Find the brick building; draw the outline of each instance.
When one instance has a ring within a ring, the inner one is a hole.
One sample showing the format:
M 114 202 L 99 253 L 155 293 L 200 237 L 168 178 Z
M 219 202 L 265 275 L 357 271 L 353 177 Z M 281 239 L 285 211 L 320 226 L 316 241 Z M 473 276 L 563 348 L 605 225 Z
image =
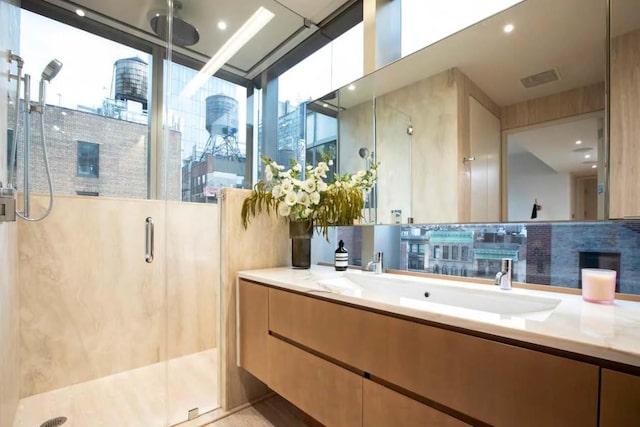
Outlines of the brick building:
M 67 194 L 144 199 L 148 197 L 147 191 L 149 148 L 149 131 L 147 125 L 94 113 L 47 105 L 45 111 L 45 121 L 44 126 L 53 185 L 55 194 Z M 48 192 L 43 153 L 39 113 L 32 113 L 31 118 L 32 140 L 31 147 L 31 192 L 44 193 Z M 174 130 L 168 130 L 167 170 L 167 200 L 181 200 L 181 133 Z M 19 140 L 17 176 L 18 188 L 22 189 L 22 142 Z M 22 117 L 18 128 L 22 139 Z M 10 111 L 9 117 L 13 117 L 14 111 Z

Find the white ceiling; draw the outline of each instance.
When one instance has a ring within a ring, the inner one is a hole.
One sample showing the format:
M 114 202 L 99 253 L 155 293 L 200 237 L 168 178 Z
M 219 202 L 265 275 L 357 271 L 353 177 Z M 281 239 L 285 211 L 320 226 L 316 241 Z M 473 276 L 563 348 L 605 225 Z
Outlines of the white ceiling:
M 269 60 L 269 64 L 317 30 L 314 24 L 305 26 L 305 18 L 316 24 L 349 0 L 234 0 L 181 0 L 182 10 L 177 13 L 180 18 L 196 27 L 200 35 L 199 43 L 187 48 L 175 48 L 179 52 L 189 54 L 204 61 L 213 56 L 232 34 L 261 6 L 274 13 L 275 17 L 228 62 L 228 70 L 245 77 L 251 78 L 258 72 L 253 68 L 271 53 L 275 53 Z M 75 0 L 73 4 L 65 0 L 46 0 L 73 11 L 78 5 L 86 10 L 88 18 L 93 18 L 145 38 L 158 41 L 149 24 L 149 20 L 155 11 L 166 10 L 167 0 Z M 223 19 L 227 24 L 227 28 L 224 32 L 217 28 L 217 23 Z
M 293 11 L 315 23 L 319 23 L 347 2 L 347 0 L 279 0 L 279 2 Z
M 569 173 L 579 176 L 596 174 L 596 170 L 591 166 L 598 162 L 598 130 L 604 114 L 591 114 L 587 117 L 578 117 L 570 120 L 508 134 L 508 151 L 510 159 L 510 168 L 512 155 L 523 159 L 522 153 L 529 153 L 555 171 L 559 173 Z M 583 141 L 577 146 L 576 141 Z M 522 173 L 525 171 L 513 171 Z M 584 157 L 589 154 L 589 158 Z
M 389 65 L 356 82 L 357 89 L 353 91 L 342 89 L 340 93 L 340 105 L 346 108 L 371 99 L 375 95 L 380 95 L 439 73 L 450 68 L 457 67 L 461 70 L 499 105 L 503 106 L 603 81 L 605 72 L 605 2 L 601 0 L 527 0 L 517 5 Z M 557 69 L 561 77 L 559 81 L 529 89 L 523 87 L 519 79 L 553 68 Z M 515 24 L 515 30 L 510 34 L 506 34 L 501 30 L 506 23 Z M 620 0 L 639 3 L 640 0 Z

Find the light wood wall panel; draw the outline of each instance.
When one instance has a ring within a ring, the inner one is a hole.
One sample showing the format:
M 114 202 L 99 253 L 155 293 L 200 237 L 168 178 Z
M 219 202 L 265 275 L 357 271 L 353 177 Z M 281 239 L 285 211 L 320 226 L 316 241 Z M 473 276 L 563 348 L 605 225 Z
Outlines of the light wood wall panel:
M 217 253 L 215 247 L 218 207 L 158 201 L 129 200 L 57 195 L 52 216 L 38 223 L 19 223 L 20 331 L 20 393 L 23 397 L 120 372 L 214 347 L 216 342 L 217 295 Z M 150 265 L 144 261 L 145 219 L 153 216 L 155 224 L 155 260 Z M 48 196 L 36 195 L 31 199 L 37 213 L 48 204 Z
M 499 119 L 501 114 L 500 107 L 470 79 L 458 69 L 454 68 L 452 72 L 455 79 L 457 91 L 457 148 L 458 152 L 456 162 L 452 167 L 457 171 L 458 195 L 458 222 L 465 222 L 473 221 L 474 207 L 472 201 L 473 193 L 479 193 L 472 180 L 474 170 L 483 174 L 490 174 L 491 161 L 486 150 L 482 152 L 476 152 L 473 148 L 476 135 L 472 133 L 472 115 L 471 102 L 475 101 Z M 464 159 L 473 156 L 477 159 L 472 163 L 463 163 Z M 496 142 L 499 151 L 500 141 L 499 136 Z M 496 221 L 500 218 L 493 218 L 492 221 Z
M 252 220 L 247 230 L 242 229 L 241 210 L 243 200 L 250 194 L 250 190 L 225 189 L 221 209 L 222 228 L 221 233 L 221 262 L 222 323 L 221 353 L 222 357 L 222 404 L 224 409 L 230 409 L 260 397 L 268 392 L 267 387 L 243 369 L 237 366 L 236 280 L 238 271 L 290 265 L 290 241 L 288 237 L 288 226 L 285 220 L 264 214 Z
M 611 97 L 610 106 L 611 116 L 610 139 L 610 218 L 622 218 L 626 216 L 640 216 L 640 197 L 636 197 L 640 192 L 639 166 L 640 162 L 640 91 L 640 29 L 613 39 L 611 53 Z
M 501 117 L 502 130 L 512 129 L 583 114 L 603 110 L 605 106 L 605 100 L 604 83 L 595 83 L 595 84 L 570 90 L 563 92 L 510 105 L 502 108 Z
M 463 169 L 468 168 L 470 185 L 469 197 L 470 203 L 469 218 L 471 222 L 500 222 L 501 208 L 500 202 L 501 140 L 500 119 L 474 98 L 470 96 L 467 101 L 469 105 L 470 141 L 470 154 L 475 160 L 465 163 Z

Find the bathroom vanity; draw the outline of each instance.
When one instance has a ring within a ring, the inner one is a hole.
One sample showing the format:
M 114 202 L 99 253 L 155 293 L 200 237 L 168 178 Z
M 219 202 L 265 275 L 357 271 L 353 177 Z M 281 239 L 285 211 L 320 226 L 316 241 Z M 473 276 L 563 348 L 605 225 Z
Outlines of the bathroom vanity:
M 341 274 L 330 269 L 293 270 L 288 267 L 240 272 L 238 282 L 239 364 L 278 393 L 326 426 L 498 425 L 515 426 L 628 426 L 640 424 L 640 303 L 617 301 L 613 307 L 584 303 L 580 296 L 519 289 L 504 292 L 493 286 L 356 271 Z

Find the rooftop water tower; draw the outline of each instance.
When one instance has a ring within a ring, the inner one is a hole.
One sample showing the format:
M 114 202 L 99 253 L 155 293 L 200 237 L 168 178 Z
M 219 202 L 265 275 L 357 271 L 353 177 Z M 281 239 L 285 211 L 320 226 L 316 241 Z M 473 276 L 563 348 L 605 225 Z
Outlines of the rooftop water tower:
M 219 94 L 210 96 L 206 98 L 206 129 L 212 136 L 217 135 L 224 136 L 236 134 L 238 129 L 238 101 L 231 97 L 226 95 Z
M 114 98 L 117 100 L 129 100 L 141 103 L 143 110 L 147 110 L 148 63 L 137 57 L 131 57 L 117 60 L 114 65 L 115 69 L 115 85 Z
M 238 101 L 228 95 L 218 94 L 206 97 L 206 128 L 210 135 L 208 147 L 212 147 L 212 154 L 215 154 L 226 157 L 240 157 L 241 155 L 237 142 L 237 136 L 239 123 L 238 112 Z

